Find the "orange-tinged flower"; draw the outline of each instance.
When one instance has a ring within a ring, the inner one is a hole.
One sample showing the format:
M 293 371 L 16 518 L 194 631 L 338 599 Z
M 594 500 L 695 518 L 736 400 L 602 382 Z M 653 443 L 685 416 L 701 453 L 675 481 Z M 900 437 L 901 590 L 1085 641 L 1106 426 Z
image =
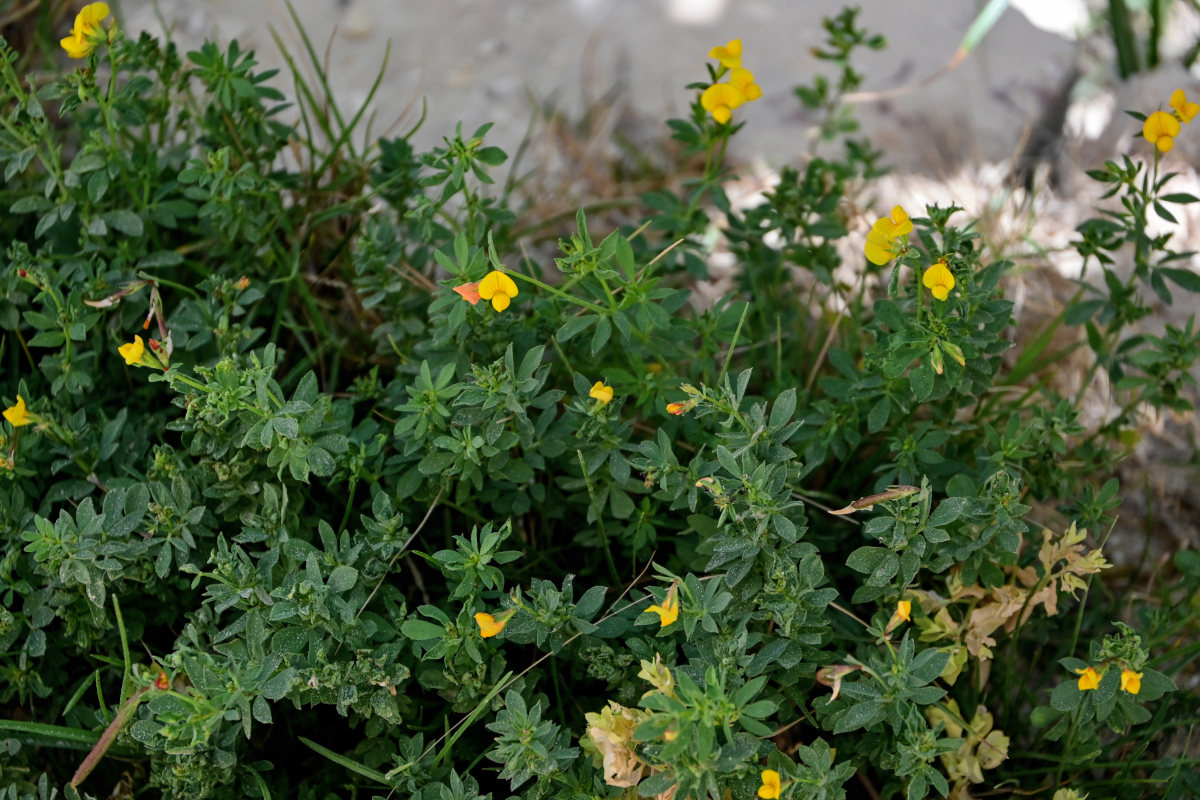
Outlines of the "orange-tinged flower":
M 170 685 L 168 677 L 164 671 L 160 670 L 157 678 L 154 683 L 155 689 L 164 690 L 168 689 Z
M 479 290 L 480 282 L 470 282 L 452 288 L 458 294 L 465 300 L 474 306 L 478 303 L 481 297 Z
M 759 99 L 762 95 L 761 87 L 754 83 L 754 76 L 749 70 L 742 68 L 733 68 L 730 73 L 729 84 L 738 90 L 743 96 L 745 102 L 749 102 Z
M 1159 151 L 1164 153 L 1170 151 L 1173 146 L 1173 138 L 1180 133 L 1180 121 L 1174 116 L 1162 111 L 1155 111 L 1148 116 L 1143 127 L 1143 135 L 1145 139 L 1156 146 Z
M 741 66 L 742 43 L 740 39 L 732 39 L 724 46 L 717 46 L 712 48 L 709 53 L 710 58 L 718 59 L 725 68 L 732 69 L 737 68 Z
M 877 265 L 882 265 L 903 252 L 905 245 L 903 238 L 913 231 L 913 224 L 902 206 L 896 205 L 889 216 L 880 218 L 875 222 L 867 236 L 865 251 L 868 260 Z
M 939 260 L 925 271 L 922 280 L 923 285 L 928 288 L 936 299 L 942 301 L 947 300 L 949 293 L 955 286 L 955 279 L 944 260 Z
M 514 281 L 505 273 L 494 269 L 478 283 L 478 293 L 480 298 L 491 301 L 493 308 L 498 312 L 505 310 L 510 304 L 512 298 L 518 295 L 518 288 Z
M 1098 688 L 1101 676 L 1091 667 L 1083 669 L 1076 669 L 1075 672 L 1081 676 L 1078 680 L 1078 689 L 1081 691 L 1094 690 Z
M 673 415 L 683 415 L 688 409 L 688 403 L 684 402 L 672 402 L 667 405 L 666 410 Z
M 481 612 L 475 614 L 474 618 L 480 628 L 480 633 L 483 638 L 488 638 L 493 637 L 502 631 L 512 615 L 511 610 L 509 613 L 501 615 L 499 620 L 489 613 Z
M 1183 89 L 1177 89 L 1172 94 L 1170 98 L 1170 104 L 1175 110 L 1177 118 L 1186 125 L 1200 112 L 1200 104 L 1189 102 Z
M 15 405 L 9 407 L 3 411 L 3 418 L 15 427 L 21 427 L 30 424 L 35 421 L 33 416 L 27 411 L 25 401 L 22 396 L 18 395 Z
M 1131 694 L 1137 695 L 1140 691 L 1141 681 L 1144 673 L 1140 672 L 1135 672 L 1128 669 L 1122 669 L 1120 688 L 1125 691 Z
M 660 618 L 660 627 L 664 628 L 674 623 L 678 619 L 680 607 L 677 596 L 677 584 L 672 584 L 662 605 L 651 605 L 646 608 L 643 613 L 656 613 Z
M 761 774 L 761 780 L 762 784 L 758 790 L 757 795 L 765 800 L 776 800 L 780 797 L 781 787 L 781 781 L 780 774 L 774 770 L 763 770 Z
M 701 95 L 701 104 L 703 108 L 711 113 L 715 121 L 722 124 L 729 122 L 733 110 L 745 102 L 747 98 L 737 87 L 729 83 L 715 83 L 707 88 Z
M 95 46 L 94 40 L 101 31 L 100 24 L 109 14 L 109 6 L 101 1 L 87 5 L 82 8 L 76 17 L 70 34 L 59 42 L 70 58 L 81 59 L 91 54 Z
M 606 385 L 601 381 L 597 381 L 590 390 L 589 397 L 600 401 L 602 404 L 606 405 L 613 399 L 614 391 L 611 386 Z
M 145 351 L 145 345 L 140 335 L 135 335 L 133 342 L 122 345 L 118 348 L 119 353 L 125 360 L 127 365 L 141 365 Z

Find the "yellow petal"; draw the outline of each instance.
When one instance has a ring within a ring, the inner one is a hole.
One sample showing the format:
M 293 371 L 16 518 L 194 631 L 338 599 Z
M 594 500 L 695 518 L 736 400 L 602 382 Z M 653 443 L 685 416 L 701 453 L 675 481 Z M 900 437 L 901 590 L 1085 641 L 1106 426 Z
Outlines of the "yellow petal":
M 902 600 L 897 603 L 895 614 L 903 620 L 911 622 L 911 601 Z
M 77 24 L 90 28 L 94 28 L 98 26 L 100 22 L 108 16 L 110 12 L 109 6 L 103 2 L 96 2 L 83 7 L 77 16 Z
M 754 76 L 749 70 L 742 68 L 736 68 L 731 70 L 729 81 L 729 85 L 739 88 L 750 85 L 754 83 Z
M 1122 671 L 1120 688 L 1128 693 L 1136 695 L 1140 692 L 1141 680 L 1144 673 L 1136 672 L 1126 669 Z
M 507 618 L 497 621 L 491 614 L 480 612 L 473 616 L 480 628 L 481 637 L 486 638 L 493 637 L 503 630 L 507 622 Z
M 866 256 L 871 263 L 882 266 L 893 258 L 892 241 L 888 236 L 873 229 L 867 236 L 865 251 Z
M 33 420 L 32 416 L 27 412 L 25 400 L 18 394 L 16 403 L 3 411 L 3 418 L 15 427 L 19 427 L 30 424 Z
M 1143 136 L 1150 142 L 1157 145 L 1164 153 L 1171 148 L 1171 143 L 1164 148 L 1162 144 L 1163 138 L 1169 138 L 1178 135 L 1180 131 L 1180 121 L 1173 116 L 1161 111 L 1156 111 L 1148 116 L 1143 126 Z
M 505 310 L 510 304 L 511 300 L 508 294 L 498 293 L 491 298 L 492 305 L 495 311 L 500 312 Z
M 122 345 L 118 348 L 119 353 L 125 360 L 127 365 L 140 365 L 145 351 L 144 343 L 140 336 L 135 335 L 133 342 Z
M 780 797 L 781 783 L 779 772 L 772 770 L 764 770 L 761 774 L 761 780 L 762 784 L 758 790 L 758 796 L 764 800 L 776 800 Z
M 80 59 L 84 58 L 92 52 L 93 48 L 91 44 L 80 34 L 74 34 L 64 38 L 59 42 L 70 58 L 76 59 Z
M 905 235 L 912 232 L 913 228 L 913 224 L 904 209 L 901 206 L 897 205 L 893 208 L 890 216 L 895 226 L 892 233 L 893 236 L 898 236 Z
M 955 287 L 955 278 L 944 261 L 940 260 L 924 271 L 922 282 L 925 287 L 930 289 L 935 298 L 942 301 L 947 299 L 949 291 Z
M 501 291 L 506 294 L 511 298 L 517 296 L 519 292 L 517 285 L 508 275 L 502 272 L 496 271 Z
M 1177 89 L 1172 94 L 1170 100 L 1170 104 L 1175 110 L 1180 121 L 1187 124 L 1200 112 L 1200 104 L 1187 101 L 1185 92 L 1181 89 Z
M 490 300 L 500 289 L 498 278 L 499 273 L 496 271 L 492 271 L 481 280 L 478 284 L 478 292 L 481 298 Z
M 607 404 L 612 400 L 614 393 L 612 387 L 606 385 L 601 381 L 597 381 L 590 390 L 589 397 L 598 400 L 603 404 Z

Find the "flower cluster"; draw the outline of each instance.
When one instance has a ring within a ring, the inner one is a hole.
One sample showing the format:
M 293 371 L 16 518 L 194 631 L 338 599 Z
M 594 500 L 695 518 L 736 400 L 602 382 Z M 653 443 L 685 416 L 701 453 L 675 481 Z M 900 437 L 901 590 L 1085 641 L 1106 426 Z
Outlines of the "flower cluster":
M 1171 150 L 1174 144 L 1174 137 L 1180 133 L 1181 127 L 1180 123 L 1189 124 L 1200 111 L 1200 104 L 1188 101 L 1185 92 L 1181 89 L 1176 89 L 1169 98 L 1173 112 L 1155 111 L 1147 117 L 1143 126 L 1143 135 L 1146 140 L 1157 147 L 1159 151 L 1165 153 Z
M 700 101 L 703 108 L 710 113 L 716 122 L 722 124 L 729 122 L 733 110 L 744 103 L 756 100 L 762 96 L 762 90 L 754 81 L 753 73 L 741 66 L 742 42 L 738 39 L 733 39 L 725 45 L 712 48 L 708 57 L 716 59 L 721 63 L 715 74 L 716 81 L 702 92 Z M 727 72 L 729 76 L 728 82 L 723 83 L 719 81 Z
M 873 263 L 881 266 L 907 250 L 907 235 L 913 231 L 913 224 L 904 209 L 897 204 L 888 216 L 877 219 L 867 237 L 865 248 L 866 257 Z
M 1077 684 L 1079 691 L 1085 691 L 1098 689 L 1103 674 L 1090 667 L 1074 670 L 1079 676 Z M 1136 696 L 1140 692 L 1142 679 L 1145 674 L 1126 668 L 1121 671 L 1120 682 L 1120 689 Z
M 59 42 L 69 57 L 75 59 L 83 59 L 92 53 L 98 41 L 103 39 L 103 32 L 99 24 L 110 14 L 109 6 L 103 2 L 96 2 L 84 6 L 75 18 L 74 24 L 69 35 Z
M 510 304 L 512 299 L 518 295 L 519 291 L 514 281 L 505 273 L 498 270 L 493 270 L 480 281 L 462 284 L 452 289 L 472 305 L 476 305 L 480 299 L 489 300 L 497 312 L 505 310 Z

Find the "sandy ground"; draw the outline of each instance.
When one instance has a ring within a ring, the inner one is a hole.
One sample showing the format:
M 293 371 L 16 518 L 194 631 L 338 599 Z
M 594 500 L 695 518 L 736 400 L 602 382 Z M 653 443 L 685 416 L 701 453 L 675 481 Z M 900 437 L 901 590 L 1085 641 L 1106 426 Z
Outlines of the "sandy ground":
M 402 131 L 418 118 L 422 99 L 428 100 L 428 120 L 414 141 L 433 145 L 461 119 L 467 129 L 493 121 L 492 140 L 511 152 L 527 129 L 534 103 L 552 102 L 572 115 L 606 97 L 654 120 L 686 114 L 691 95 L 683 86 L 706 77 L 703 65 L 710 47 L 738 36 L 744 41 L 744 61 L 765 91 L 763 99 L 738 112 L 749 123 L 738 141 L 741 156 L 763 155 L 773 166 L 793 160 L 804 148 L 808 119 L 791 89 L 827 67 L 810 54 L 825 39 L 820 20 L 843 7 L 838 0 L 374 0 L 292 0 L 298 16 L 319 50 L 328 47 L 331 82 L 344 109 L 360 106 L 391 42 L 382 91 L 377 98 L 375 132 L 380 134 L 399 119 Z M 964 66 L 934 84 L 900 98 L 863 109 L 864 129 L 897 167 L 914 167 L 963 158 L 994 160 L 1011 155 L 1028 121 L 1043 107 L 1074 62 L 1076 46 L 1071 36 L 1039 29 L 1021 13 L 1010 8 Z M 864 90 L 889 89 L 932 74 L 951 57 L 982 3 L 963 0 L 907 0 L 901 4 L 867 0 L 859 20 L 872 31 L 888 36 L 888 50 L 865 54 L 858 64 L 867 78 Z M 189 47 L 209 37 L 255 49 L 264 65 L 282 64 L 269 30 L 276 30 L 294 57 L 303 58 L 295 26 L 282 0 L 208 0 L 201 2 L 121 0 L 122 23 L 129 29 L 161 32 L 164 21 L 178 41 Z M 1056 24 L 1070 28 L 1073 18 L 1068 14 Z

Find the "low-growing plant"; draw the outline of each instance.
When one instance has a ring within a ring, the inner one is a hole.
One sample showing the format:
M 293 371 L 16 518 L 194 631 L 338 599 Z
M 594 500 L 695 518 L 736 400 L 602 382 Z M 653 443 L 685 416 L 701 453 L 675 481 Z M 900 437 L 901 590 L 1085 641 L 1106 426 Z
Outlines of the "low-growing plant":
M 1166 110 L 1138 116 L 1146 142 L 1092 174 L 1122 206 L 1080 226 L 1077 250 L 1101 271 L 1014 360 L 1006 254 L 987 251 L 952 196 L 913 215 L 897 204 L 871 226 L 863 252 L 846 256 L 856 201 L 884 158 L 863 139 L 785 170 L 759 206 L 735 209 L 722 188 L 740 107 L 762 94 L 739 39 L 714 48 L 687 119 L 667 123 L 687 155 L 704 155 L 700 176 L 645 194 L 636 224 L 609 225 L 581 211 L 553 261 L 530 257 L 514 226 L 526 211 L 518 192 L 488 193 L 505 152 L 486 143 L 487 125 L 421 154 L 408 135 L 355 145 L 365 107 L 343 117 L 306 36 L 315 82 L 291 62 L 294 105 L 236 42 L 181 55 L 148 35 L 129 39 L 92 3 L 61 45 L 74 60 L 57 75 L 19 76 L 14 49 L 0 43 L 0 145 L 5 263 L 0 273 L 0 539 L 0 782 L 4 798 L 143 794 L 192 798 L 357 795 L 455 800 L 480 797 L 841 798 L 857 788 L 873 797 L 1186 797 L 1200 790 L 1192 733 L 1198 701 L 1176 687 L 1193 679 L 1200 556 L 1185 549 L 1137 595 L 1121 595 L 1104 550 L 1121 499 L 1112 474 L 1141 412 L 1194 410 L 1195 321 L 1149 334 L 1144 286 L 1167 304 L 1200 280 L 1148 221 L 1198 199 L 1170 189 L 1170 144 L 1196 112 L 1180 91 Z M 884 46 L 849 10 L 826 22 L 830 45 L 817 54 L 840 71 L 796 90 L 833 142 L 857 128 L 837 98 L 858 85 L 854 51 Z M 1099 426 L 1081 421 L 1083 393 L 1065 396 L 1050 379 L 1053 331 L 1083 325 L 1095 375 L 1108 375 L 1118 404 Z M 738 263 L 730 294 L 707 307 L 691 293 L 718 239 Z

